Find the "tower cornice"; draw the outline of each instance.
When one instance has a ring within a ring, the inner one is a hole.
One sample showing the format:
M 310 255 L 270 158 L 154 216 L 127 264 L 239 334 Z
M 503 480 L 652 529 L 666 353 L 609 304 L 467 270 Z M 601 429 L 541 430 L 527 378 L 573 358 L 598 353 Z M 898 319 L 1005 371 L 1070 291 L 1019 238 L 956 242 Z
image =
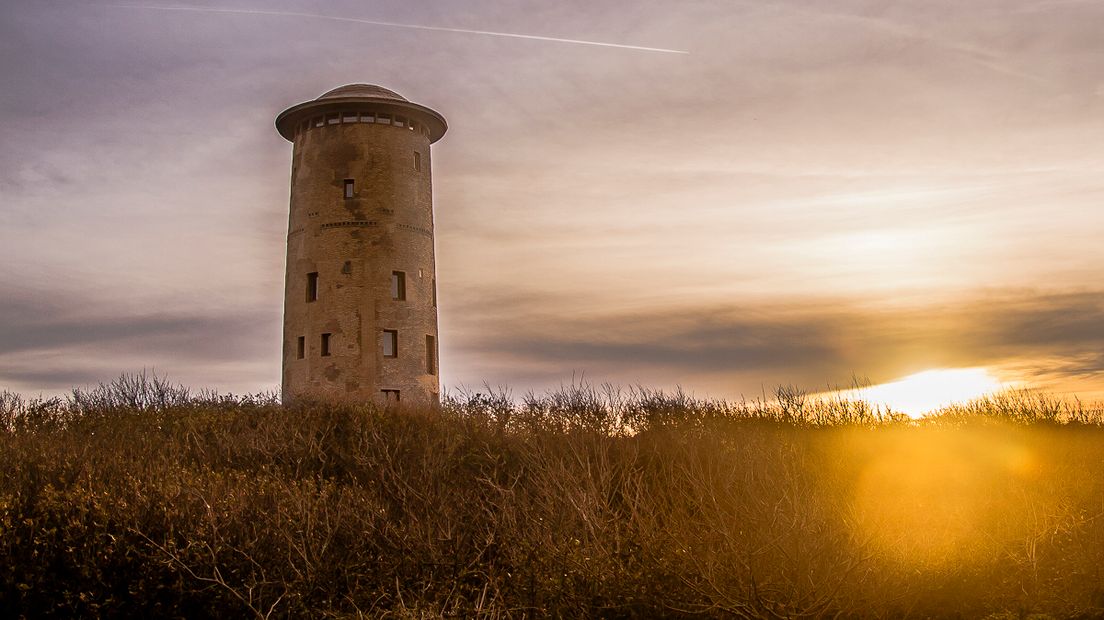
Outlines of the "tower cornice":
M 298 104 L 285 110 L 276 117 L 275 125 L 280 135 L 289 141 L 294 141 L 295 128 L 298 123 L 314 115 L 338 112 L 357 107 L 363 107 L 378 111 L 405 114 L 424 124 L 429 130 L 430 143 L 437 142 L 447 130 L 447 123 L 442 115 L 431 108 L 409 101 L 397 94 L 377 86 L 353 84 L 329 92 L 316 99 Z

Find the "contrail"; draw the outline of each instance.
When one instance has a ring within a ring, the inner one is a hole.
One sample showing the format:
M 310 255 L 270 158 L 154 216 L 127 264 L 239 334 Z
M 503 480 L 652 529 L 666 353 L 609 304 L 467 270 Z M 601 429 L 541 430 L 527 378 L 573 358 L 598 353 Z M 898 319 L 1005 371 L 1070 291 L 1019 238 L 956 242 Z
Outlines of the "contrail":
M 541 41 L 573 44 L 672 54 L 689 54 L 688 51 L 593 41 L 501 32 L 398 23 L 309 13 L 276 11 L 170 6 L 152 6 L 111 4 L 102 6 L 115 8 L 212 13 L 299 17 L 365 24 L 377 26 L 492 36 Z

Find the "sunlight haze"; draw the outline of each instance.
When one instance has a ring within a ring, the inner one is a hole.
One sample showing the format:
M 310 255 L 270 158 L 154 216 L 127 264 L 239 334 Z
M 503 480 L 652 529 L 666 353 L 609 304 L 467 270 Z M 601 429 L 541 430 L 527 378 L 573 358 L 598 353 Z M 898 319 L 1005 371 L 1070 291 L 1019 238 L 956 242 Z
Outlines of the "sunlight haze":
M 347 2 L 126 3 L 179 10 L 17 0 L 0 6 L 0 262 L 0 389 L 50 395 L 145 368 L 191 386 L 238 392 L 273 390 L 280 382 L 280 338 L 291 148 L 272 126 L 279 111 L 346 83 L 376 83 L 442 112 L 450 130 L 432 149 L 442 387 L 497 385 L 540 391 L 584 375 L 590 382 L 686 389 L 699 396 L 737 399 L 791 384 L 812 392 L 849 387 L 855 375 L 880 385 L 867 393 L 912 414 L 944 399 L 960 400 L 1009 384 L 1104 398 L 1104 213 L 1104 50 L 1104 3 L 1014 1 L 875 3 L 855 0 L 755 2 L 464 2 Z

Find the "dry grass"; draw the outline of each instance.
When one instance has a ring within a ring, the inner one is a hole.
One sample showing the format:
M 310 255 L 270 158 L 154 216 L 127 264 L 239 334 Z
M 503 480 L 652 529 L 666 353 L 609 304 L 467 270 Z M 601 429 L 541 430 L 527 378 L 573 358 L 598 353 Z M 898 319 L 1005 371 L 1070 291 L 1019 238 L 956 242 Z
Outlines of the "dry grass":
M 284 409 L 272 398 L 198 395 L 140 375 L 60 400 L 27 402 L 7 392 L 0 396 L 0 605 L 6 616 L 247 617 L 599 616 L 870 617 L 1104 617 L 1104 411 L 1024 393 L 988 399 L 917 424 L 855 402 L 814 402 L 791 389 L 770 403 L 701 402 L 679 393 L 574 387 L 515 403 L 504 393 L 456 394 L 439 409 L 375 409 L 308 404 Z

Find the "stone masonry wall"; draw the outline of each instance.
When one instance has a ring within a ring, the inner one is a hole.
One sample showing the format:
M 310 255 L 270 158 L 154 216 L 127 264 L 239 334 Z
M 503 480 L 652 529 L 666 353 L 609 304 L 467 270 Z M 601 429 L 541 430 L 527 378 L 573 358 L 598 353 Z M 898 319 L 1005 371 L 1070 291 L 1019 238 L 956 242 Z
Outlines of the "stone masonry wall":
M 285 290 L 282 384 L 286 401 L 302 396 L 358 402 L 386 400 L 382 390 L 399 390 L 403 402 L 437 400 L 439 392 L 435 293 L 435 268 L 429 138 L 420 131 L 383 124 L 337 123 L 298 132 L 294 144 Z M 398 331 L 397 358 L 383 357 L 382 330 Z M 406 300 L 392 300 L 391 272 L 405 272 Z M 307 301 L 307 273 L 318 272 L 318 301 Z M 330 333 L 330 356 L 321 356 L 321 334 Z M 427 336 L 433 336 L 433 369 L 427 369 Z M 344 179 L 354 180 L 354 197 L 344 198 Z M 304 358 L 298 359 L 298 337 L 305 337 Z M 420 170 L 415 169 L 415 152 L 420 153 Z

